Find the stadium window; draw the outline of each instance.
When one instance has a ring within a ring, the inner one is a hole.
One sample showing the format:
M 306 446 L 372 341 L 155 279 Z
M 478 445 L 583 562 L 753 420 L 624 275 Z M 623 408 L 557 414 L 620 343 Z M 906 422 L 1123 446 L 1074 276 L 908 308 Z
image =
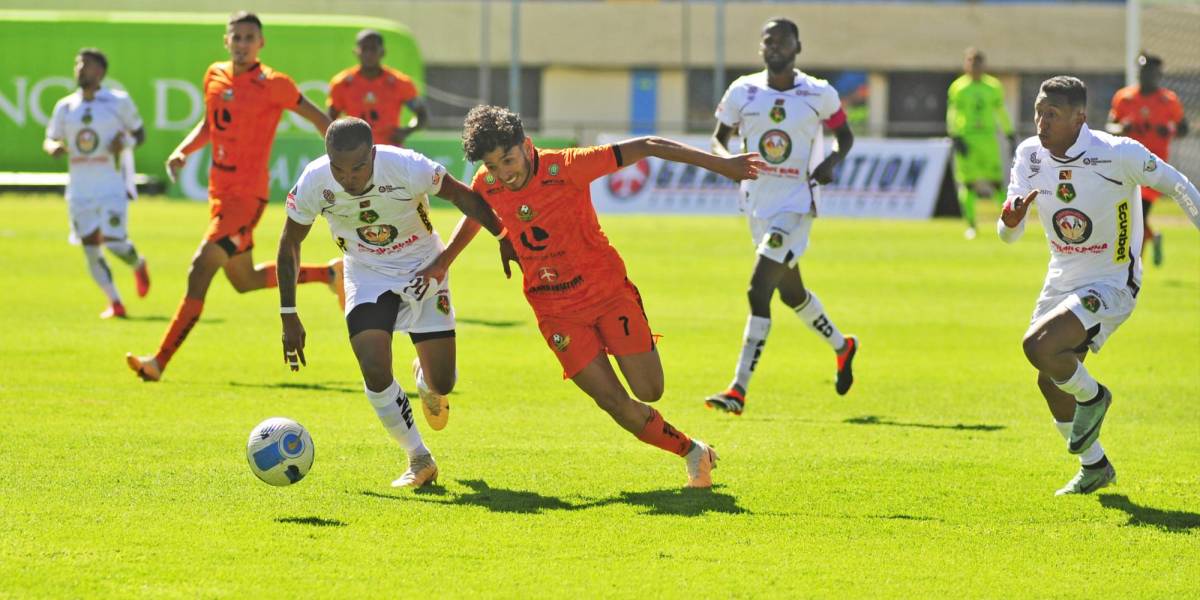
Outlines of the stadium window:
M 951 72 L 901 72 L 888 74 L 889 85 L 887 137 L 925 137 L 946 135 L 947 90 L 952 82 L 960 74 Z

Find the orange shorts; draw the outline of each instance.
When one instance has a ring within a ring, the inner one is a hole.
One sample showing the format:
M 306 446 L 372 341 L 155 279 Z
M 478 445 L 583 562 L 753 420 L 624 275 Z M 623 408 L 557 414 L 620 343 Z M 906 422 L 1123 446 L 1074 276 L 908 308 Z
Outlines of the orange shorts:
M 615 356 L 622 356 L 652 351 L 656 344 L 642 305 L 640 294 L 635 286 L 626 279 L 624 288 L 619 295 L 587 311 L 568 314 L 542 314 L 535 309 L 539 327 L 548 345 L 562 365 L 564 380 L 574 377 L 602 351 Z
M 267 205 L 267 199 L 244 197 L 210 198 L 210 223 L 205 235 L 207 241 L 218 244 L 231 256 L 250 250 L 253 246 L 253 231 L 260 219 Z
M 1156 202 L 1161 195 L 1161 193 L 1154 189 L 1150 187 L 1146 186 L 1142 186 L 1141 189 L 1142 199 L 1146 201 L 1151 203 Z

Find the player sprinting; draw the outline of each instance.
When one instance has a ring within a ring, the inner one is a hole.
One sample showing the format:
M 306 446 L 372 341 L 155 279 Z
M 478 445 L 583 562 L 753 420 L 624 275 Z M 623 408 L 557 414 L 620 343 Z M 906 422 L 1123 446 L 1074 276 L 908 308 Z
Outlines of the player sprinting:
M 853 382 L 852 363 L 859 346 L 854 336 L 844 336 L 826 313 L 818 297 L 803 284 L 798 264 L 807 247 L 810 230 L 816 216 L 815 187 L 832 181 L 833 168 L 847 156 L 854 139 L 835 89 L 828 83 L 797 70 L 794 62 L 801 49 L 797 25 L 788 19 L 772 18 L 763 26 L 760 49 L 766 70 L 739 78 L 729 87 L 715 113 L 718 123 L 712 137 L 712 148 L 717 155 L 730 156 L 729 140 L 736 133 L 745 149 L 758 150 L 767 164 L 756 179 L 745 179 L 741 185 L 741 207 L 749 218 L 752 240 L 757 246 L 757 257 L 748 292 L 750 311 L 732 382 L 725 391 L 706 398 L 706 406 L 739 416 L 744 411 L 750 379 L 763 352 L 771 324 L 771 301 L 777 289 L 781 300 L 836 353 L 837 366 L 835 389 L 840 396 L 848 392 Z M 822 160 L 823 126 L 833 129 L 837 141 L 832 153 Z
M 126 171 L 132 172 L 132 149 L 146 140 L 143 122 L 130 96 L 125 92 L 102 87 L 108 64 L 106 56 L 97 48 L 82 48 L 76 56 L 74 72 L 78 90 L 56 102 L 48 123 L 43 148 L 51 157 L 67 156 L 69 179 L 66 195 L 73 239 L 81 241 L 90 274 L 109 300 L 107 308 L 100 314 L 100 318 L 126 317 L 126 311 L 101 248 L 101 244 L 118 259 L 133 268 L 138 297 L 144 297 L 149 291 L 150 282 L 146 261 L 138 252 L 128 235 L 127 203 L 133 198 L 128 190 L 130 183 L 116 165 L 119 156 Z
M 477 106 L 467 114 L 462 142 L 468 160 L 483 163 L 471 186 L 499 216 L 522 270 L 524 291 L 545 341 L 562 366 L 564 378 L 569 378 L 618 424 L 644 442 L 685 458 L 689 487 L 712 487 L 711 472 L 718 457 L 708 445 L 679 431 L 647 404 L 662 397 L 664 382 L 662 365 L 637 288 L 628 279 L 623 261 L 600 228 L 590 197 L 590 182 L 650 156 L 695 165 L 737 180 L 755 177 L 762 162 L 753 154 L 722 158 L 663 138 L 645 137 L 603 146 L 557 150 L 538 149 L 525 134 L 519 116 L 499 106 Z M 464 218 L 456 230 L 449 247 L 461 247 L 475 235 L 480 225 Z M 448 269 L 455 255 L 447 251 L 424 272 L 436 278 Z M 613 355 L 636 400 L 626 391 L 606 355 Z M 504 259 L 505 273 L 510 274 L 508 259 Z
M 976 238 L 976 202 L 978 198 L 990 199 L 1003 183 L 1000 144 L 996 133 L 1001 132 L 1008 138 L 1010 147 L 1015 147 L 1015 133 L 1004 104 L 1003 86 L 998 79 L 984 72 L 985 58 L 983 52 L 975 48 L 967 48 L 964 59 L 964 73 L 949 86 L 946 120 L 947 133 L 953 141 L 954 155 L 954 173 L 960 207 L 968 227 L 964 233 L 967 240 Z
M 385 53 L 384 40 L 379 32 L 368 29 L 358 32 L 354 52 L 360 64 L 341 71 L 331 80 L 328 101 L 328 115 L 335 119 L 344 114 L 358 117 L 367 121 L 371 126 L 376 144 L 403 145 L 408 136 L 424 126 L 428 120 L 428 111 L 412 80 L 402 72 L 382 64 Z M 413 113 L 413 117 L 403 128 L 399 124 L 401 113 L 406 106 Z
M 1027 208 L 1036 200 L 1050 250 L 1049 270 L 1022 345 L 1027 358 L 1038 371 L 1037 382 L 1071 454 L 1080 455 L 1081 469 L 1056 495 L 1090 493 L 1115 481 L 1116 474 L 1099 441 L 1101 427 L 1113 397 L 1109 390 L 1095 380 L 1082 363 L 1089 349 L 1095 353 L 1135 309 L 1141 278 L 1142 213 L 1137 186 L 1150 186 L 1172 197 L 1200 229 L 1200 192 L 1177 170 L 1158 158 L 1139 142 L 1088 128 L 1085 122 L 1086 87 L 1075 77 L 1059 76 L 1043 81 L 1035 105 L 1037 136 L 1025 140 L 1016 151 L 1006 202 L 997 226 L 1000 237 L 1010 244 L 1022 235 Z
M 1138 58 L 1138 84 L 1119 89 L 1112 100 L 1107 129 L 1110 133 L 1128 136 L 1140 142 L 1163 162 L 1169 160 L 1170 143 L 1175 138 L 1185 136 L 1189 130 L 1182 103 L 1174 92 L 1161 86 L 1163 62 L 1160 57 L 1143 53 Z M 1149 224 L 1149 212 L 1160 195 L 1157 190 L 1148 187 L 1141 190 L 1144 222 L 1144 239 L 1150 241 L 1153 249 L 1152 257 L 1154 265 L 1160 265 L 1163 259 L 1162 238 L 1153 231 Z
M 276 268 L 273 262 L 254 265 L 252 255 L 254 230 L 267 204 L 269 184 L 268 160 L 281 112 L 291 109 L 312 123 L 322 135 L 331 120 L 300 92 L 291 78 L 260 63 L 257 57 L 264 44 L 261 21 L 252 13 L 240 12 L 230 16 L 224 38 L 231 60 L 212 64 L 204 75 L 205 116 L 170 155 L 166 166 L 172 177 L 184 164 L 188 155 L 212 143 L 212 164 L 209 176 L 210 224 L 190 266 L 185 294 L 154 356 L 126 355 L 127 365 L 144 381 L 158 381 L 167 365 L 201 315 L 208 288 L 215 274 L 222 269 L 238 293 L 276 286 Z M 342 299 L 341 262 L 336 260 L 329 265 L 302 265 L 298 274 L 301 283 L 325 282 Z
M 400 148 L 373 144 L 371 127 L 363 120 L 351 117 L 336 120 L 325 134 L 327 155 L 310 163 L 287 198 L 287 218 L 277 260 L 285 361 L 296 371 L 304 363 L 305 330 L 297 312 L 295 295 L 301 244 L 318 215 L 324 215 L 334 239 L 345 255 L 346 318 L 351 344 L 364 379 L 365 394 L 385 428 L 406 450 L 410 464 L 406 472 L 391 484 L 395 487 L 419 487 L 436 481 L 438 468 L 415 423 L 408 397 L 393 376 L 391 346 L 393 331 L 407 332 L 418 354 L 413 367 L 426 418 L 433 430 L 443 429 L 449 417 L 448 395 L 455 384 L 455 319 L 446 274 L 434 280 L 419 274 L 444 248 L 428 217 L 428 195 L 433 194 L 453 202 L 465 212 L 486 223 L 489 230 L 499 234 L 500 226 L 492 211 L 469 188 L 446 173 L 443 166 L 415 152 Z

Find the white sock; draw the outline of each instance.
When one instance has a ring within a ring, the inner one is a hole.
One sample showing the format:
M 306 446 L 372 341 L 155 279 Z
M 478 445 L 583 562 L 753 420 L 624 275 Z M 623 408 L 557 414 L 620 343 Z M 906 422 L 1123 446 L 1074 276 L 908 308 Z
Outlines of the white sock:
M 1077 402 L 1086 402 L 1095 398 L 1099 392 L 1099 384 L 1087 371 L 1082 362 L 1079 362 L 1075 371 L 1068 380 L 1064 382 L 1054 381 L 1055 385 L 1065 392 L 1074 396 Z
M 835 352 L 841 350 L 845 343 L 845 339 L 838 329 L 827 316 L 820 301 L 812 291 L 808 291 L 808 297 L 799 307 L 795 308 L 795 312 L 806 325 L 825 340 Z
M 90 273 L 92 277 L 104 292 L 111 303 L 121 302 L 120 297 L 114 285 L 111 272 L 101 252 L 99 246 L 91 245 L 82 245 Z
M 1090 465 L 1096 463 L 1106 455 L 1098 439 L 1083 453 L 1079 457 L 1081 465 Z M 1071 421 L 1063 422 L 1055 420 L 1055 426 L 1066 441 L 1070 440 L 1073 424 Z
M 743 344 L 735 371 L 734 383 L 744 391 L 748 389 L 748 384 L 765 345 L 771 322 L 770 318 L 751 315 L 748 319 L 743 336 Z
M 412 408 L 406 395 L 398 383 L 394 380 L 383 392 L 374 392 L 364 386 L 364 390 L 378 417 L 389 434 L 398 441 L 410 456 L 429 453 L 415 424 Z
M 127 240 L 121 240 L 119 241 L 105 241 L 104 244 L 109 251 L 127 265 L 137 267 L 140 261 L 140 258 L 136 249 L 132 243 Z

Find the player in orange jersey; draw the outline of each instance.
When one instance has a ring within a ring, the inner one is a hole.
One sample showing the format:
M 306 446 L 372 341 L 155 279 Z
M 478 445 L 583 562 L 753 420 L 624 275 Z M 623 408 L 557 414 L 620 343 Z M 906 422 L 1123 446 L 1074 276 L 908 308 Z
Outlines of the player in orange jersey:
M 523 276 L 523 289 L 547 344 L 562 365 L 564 378 L 569 378 L 622 427 L 644 442 L 686 458 L 689 487 L 709 487 L 716 454 L 703 442 L 690 438 L 667 423 L 659 412 L 647 405 L 662 397 L 664 382 L 663 369 L 637 288 L 628 280 L 624 263 L 599 226 L 589 193 L 591 181 L 651 156 L 699 166 L 736 180 L 754 178 L 765 163 L 754 153 L 724 158 L 658 137 L 637 138 L 610 145 L 560 150 L 537 149 L 525 134 L 519 116 L 499 106 L 477 106 L 467 115 L 463 136 L 467 160 L 484 163 L 474 178 L 473 187 L 499 216 L 505 237 L 512 242 Z M 424 273 L 439 280 L 460 248 L 478 231 L 479 223 L 463 219 L 446 250 Z M 626 391 L 606 355 L 613 355 L 636 400 Z
M 328 114 L 333 120 L 344 114 L 365 119 L 371 126 L 376 144 L 401 146 L 412 133 L 425 126 L 428 120 L 428 112 L 412 80 L 402 72 L 383 65 L 381 61 L 385 54 L 383 37 L 379 32 L 367 29 L 358 33 L 354 52 L 360 65 L 342 70 L 331 80 L 328 101 Z M 404 127 L 398 126 L 401 112 L 406 107 L 415 115 Z
M 221 269 L 239 293 L 276 286 L 277 280 L 274 262 L 253 265 L 253 232 L 267 204 L 269 185 L 268 161 L 279 118 L 284 110 L 292 110 L 311 122 L 322 135 L 331 121 L 319 108 L 301 94 L 291 78 L 258 62 L 258 55 L 264 44 L 261 21 L 253 13 L 237 12 L 229 18 L 224 40 L 232 60 L 211 64 L 204 77 L 205 116 L 171 154 L 166 165 L 172 178 L 185 163 L 186 156 L 212 143 L 212 164 L 209 177 L 210 222 L 206 235 L 193 258 L 188 275 L 187 290 L 155 355 L 141 357 L 127 353 L 127 365 L 143 380 L 156 381 L 199 318 L 210 282 Z M 299 274 L 300 282 L 325 282 L 343 299 L 340 260 L 327 265 L 302 265 Z
M 1188 131 L 1188 125 L 1182 104 L 1174 92 L 1161 86 L 1163 62 L 1159 56 L 1142 53 L 1138 58 L 1138 83 L 1118 90 L 1112 100 L 1107 129 L 1110 133 L 1128 136 L 1138 141 L 1164 162 L 1169 160 L 1169 146 L 1172 139 L 1186 135 Z M 1153 248 L 1153 264 L 1160 265 L 1162 261 L 1162 237 L 1154 233 L 1149 226 L 1149 211 L 1161 193 L 1149 187 L 1142 187 L 1144 240 L 1150 241 Z

